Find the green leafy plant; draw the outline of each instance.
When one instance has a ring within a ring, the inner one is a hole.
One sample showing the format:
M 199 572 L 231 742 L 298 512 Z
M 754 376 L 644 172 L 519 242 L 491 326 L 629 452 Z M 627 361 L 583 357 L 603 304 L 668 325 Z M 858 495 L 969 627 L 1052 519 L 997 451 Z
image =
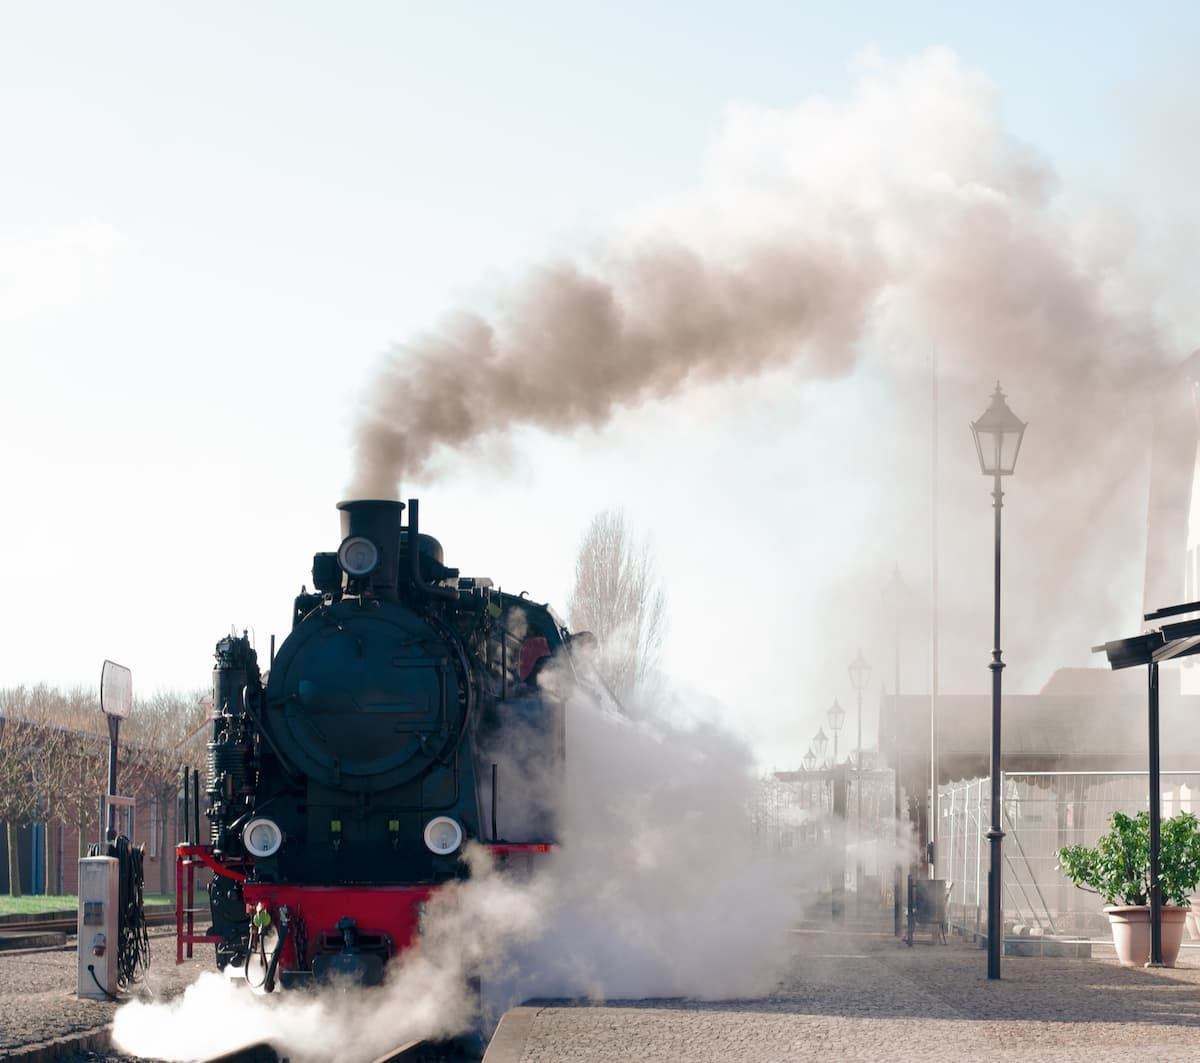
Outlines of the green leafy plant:
M 1058 868 L 1079 888 L 1099 894 L 1107 905 L 1148 905 L 1151 884 L 1149 814 L 1143 811 L 1131 816 L 1115 811 L 1110 819 L 1110 830 L 1098 840 L 1095 846 L 1069 846 L 1057 851 Z M 1200 822 L 1193 813 L 1185 812 L 1160 822 L 1159 885 L 1163 903 L 1185 907 L 1200 880 Z

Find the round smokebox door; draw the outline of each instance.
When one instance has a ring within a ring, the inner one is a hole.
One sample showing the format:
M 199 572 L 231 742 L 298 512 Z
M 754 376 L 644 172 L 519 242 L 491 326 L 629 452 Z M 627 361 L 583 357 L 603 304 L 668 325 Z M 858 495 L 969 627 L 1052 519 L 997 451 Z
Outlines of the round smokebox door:
M 268 724 L 286 757 L 307 774 L 327 786 L 370 793 L 394 787 L 421 775 L 456 737 L 461 726 L 458 670 L 448 645 L 425 623 L 402 608 L 364 614 L 356 605 L 333 622 L 307 621 L 294 631 L 277 656 L 268 689 Z

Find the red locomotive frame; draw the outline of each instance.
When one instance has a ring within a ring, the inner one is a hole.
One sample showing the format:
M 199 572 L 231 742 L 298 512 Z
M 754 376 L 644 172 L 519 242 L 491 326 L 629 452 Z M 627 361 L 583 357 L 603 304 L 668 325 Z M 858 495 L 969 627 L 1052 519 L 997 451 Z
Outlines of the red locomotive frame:
M 219 944 L 222 937 L 195 932 L 195 913 L 208 913 L 208 906 L 196 907 L 195 872 L 203 869 L 241 882 L 248 915 L 264 909 L 278 926 L 284 908 L 295 925 L 305 928 L 302 934 L 288 934 L 280 951 L 279 972 L 310 972 L 314 955 L 334 950 L 341 937 L 336 924 L 346 916 L 353 918 L 360 936 L 385 943 L 389 960 L 418 943 L 423 905 L 441 886 L 434 884 L 335 886 L 249 882 L 247 874 L 213 855 L 212 846 L 180 844 L 176 850 L 176 907 L 177 965 L 193 955 L 193 944 Z M 503 862 L 520 855 L 550 853 L 554 847 L 548 844 L 497 844 L 483 846 Z

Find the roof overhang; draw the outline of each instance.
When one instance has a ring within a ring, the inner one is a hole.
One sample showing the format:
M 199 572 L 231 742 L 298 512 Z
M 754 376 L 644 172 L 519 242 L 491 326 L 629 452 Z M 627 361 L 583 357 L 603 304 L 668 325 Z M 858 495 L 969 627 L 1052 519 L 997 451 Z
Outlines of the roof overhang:
M 1128 638 L 1112 641 L 1093 648 L 1093 652 L 1105 652 L 1111 669 L 1115 670 L 1177 659 L 1200 653 L 1200 617 L 1163 625 L 1161 628 Z M 1145 615 L 1144 619 L 1148 621 L 1200 610 L 1200 601 L 1164 608 Z

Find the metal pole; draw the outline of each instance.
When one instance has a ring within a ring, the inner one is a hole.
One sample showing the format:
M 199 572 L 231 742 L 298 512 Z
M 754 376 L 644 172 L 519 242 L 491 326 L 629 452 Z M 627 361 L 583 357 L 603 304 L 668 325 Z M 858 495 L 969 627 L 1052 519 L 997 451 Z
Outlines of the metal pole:
M 938 354 L 935 349 L 931 357 L 931 520 L 930 557 L 931 601 L 932 612 L 930 636 L 930 774 L 929 817 L 927 827 L 928 850 L 926 855 L 929 879 L 937 878 L 939 821 L 938 814 L 938 755 L 937 700 L 939 689 L 939 651 L 938 488 L 939 473 L 938 434 L 939 405 L 938 386 Z
M 199 774 L 198 769 L 193 769 L 192 773 L 193 809 L 193 831 L 196 845 L 200 845 L 204 844 L 200 832 L 199 823 L 200 819 L 199 782 Z
M 844 896 L 846 853 L 847 772 L 843 766 L 835 765 L 832 774 L 832 827 L 835 865 L 833 874 L 832 893 L 832 914 L 834 922 L 844 922 Z
M 899 678 L 900 674 L 899 649 L 899 607 L 896 611 L 895 689 L 895 711 L 893 715 L 894 743 L 894 796 L 895 836 L 896 851 L 893 888 L 894 896 L 893 912 L 894 918 L 894 936 L 899 937 L 902 930 L 901 907 L 901 894 L 903 875 L 900 859 L 903 842 L 902 818 L 901 748 L 898 717 L 899 709 Z
M 189 768 L 185 765 L 182 770 L 182 789 L 183 831 L 185 844 L 193 844 L 190 833 L 189 795 L 190 783 L 190 775 Z M 177 838 L 179 833 L 177 825 Z
M 118 716 L 108 715 L 107 720 L 110 740 L 109 751 L 108 784 L 108 794 L 110 798 L 116 796 L 117 772 L 117 756 L 120 720 Z M 108 804 L 106 840 L 111 844 L 116 841 L 115 817 L 116 813 L 114 804 L 110 800 Z
M 1161 796 L 1159 722 L 1159 664 L 1152 661 L 1149 666 L 1148 712 L 1149 724 L 1149 791 L 1151 947 L 1149 967 L 1162 967 L 1162 901 L 1159 883 L 1160 866 Z
M 902 908 L 901 893 L 903 886 L 903 872 L 900 860 L 904 842 L 902 826 L 902 761 L 899 714 L 900 710 L 900 632 L 902 583 L 897 563 L 891 583 L 894 594 L 894 699 L 891 720 L 893 743 L 895 842 L 896 848 L 894 870 L 893 895 L 894 936 L 899 937 L 902 932 Z
M 1001 675 L 1004 665 L 1001 659 L 1000 637 L 1001 565 L 1001 519 L 1002 497 L 1000 474 L 997 468 L 993 492 L 995 517 L 994 594 L 994 639 L 993 658 L 989 665 L 992 675 L 991 796 L 991 824 L 986 836 L 990 843 L 990 865 L 988 883 L 988 979 L 999 979 L 1003 938 L 1001 877 L 1002 865 L 1001 792 L 1000 759 L 1001 747 Z
M 862 792 L 863 786 L 862 763 L 862 691 L 860 683 L 856 683 L 857 688 L 857 745 L 856 768 L 856 857 L 855 874 L 856 914 L 861 918 L 862 912 L 863 868 L 862 851 L 864 843 L 864 836 L 862 828 Z

